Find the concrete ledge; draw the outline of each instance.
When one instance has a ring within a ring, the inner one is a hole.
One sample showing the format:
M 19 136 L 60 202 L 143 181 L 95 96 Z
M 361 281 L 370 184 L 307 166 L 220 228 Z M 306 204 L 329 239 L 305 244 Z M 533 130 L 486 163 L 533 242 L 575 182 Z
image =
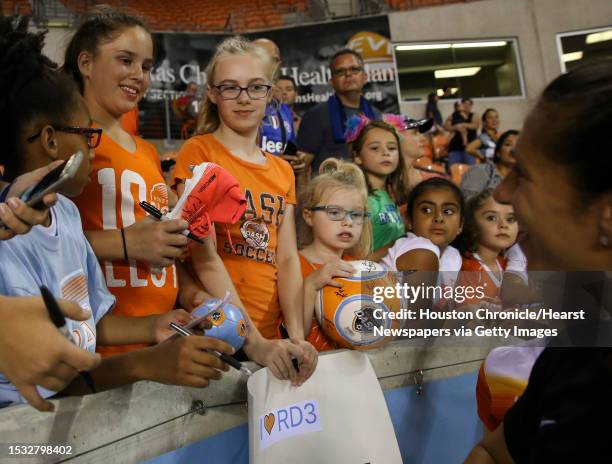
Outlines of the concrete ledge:
M 111 462 L 138 462 L 206 438 L 247 422 L 247 406 L 246 379 L 233 369 L 206 389 L 170 386 L 145 381 L 110 391 L 82 397 L 70 397 L 54 400 L 56 412 L 52 414 L 41 413 L 26 405 L 0 410 L 0 434 L 2 445 L 0 461 L 21 463 L 36 462 L 82 462 L 106 464 Z M 380 349 L 367 352 L 383 389 L 390 389 L 414 385 L 416 372 L 423 371 L 423 381 L 452 377 L 477 370 L 489 347 L 423 346 L 417 341 L 396 341 Z M 26 444 L 72 445 L 73 455 L 62 460 L 58 456 L 29 458 L 8 459 L 6 444 Z M 255 371 L 260 366 L 248 363 Z

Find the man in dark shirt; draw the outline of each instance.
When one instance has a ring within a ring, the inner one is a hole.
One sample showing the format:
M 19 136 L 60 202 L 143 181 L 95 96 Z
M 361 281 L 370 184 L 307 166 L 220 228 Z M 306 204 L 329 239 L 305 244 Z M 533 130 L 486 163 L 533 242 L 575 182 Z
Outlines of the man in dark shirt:
M 271 91 L 272 97 L 271 101 L 266 105 L 266 113 L 260 128 L 259 143 L 262 149 L 267 152 L 279 156 L 283 155 L 288 142 L 295 143 L 295 133 L 293 125 L 293 116 L 290 108 L 281 102 L 281 92 L 277 85 L 278 70 L 281 62 L 280 51 L 277 45 L 272 41 L 266 38 L 261 38 L 253 41 L 253 43 L 267 52 L 271 59 L 271 74 L 273 74 L 273 82 L 275 85 Z
M 344 139 L 345 121 L 353 115 L 364 114 L 371 119 L 380 119 L 381 115 L 361 94 L 368 78 L 364 68 L 364 63 L 360 54 L 350 49 L 343 49 L 335 54 L 330 61 L 331 83 L 335 93 L 327 102 L 320 103 L 305 113 L 302 119 L 297 139 L 297 143 L 300 150 L 307 153 L 305 160 L 311 167 L 313 173 L 317 173 L 320 165 L 326 158 L 333 157 L 350 159 L 350 153 Z
M 296 83 L 292 77 L 287 75 L 279 76 L 277 85 L 281 92 L 281 99 L 282 103 L 288 106 L 291 110 L 293 119 L 294 129 L 296 133 L 297 133 L 301 120 L 301 116 L 295 112 L 294 106 L 296 99 L 298 95 Z
M 253 41 L 253 43 L 267 52 L 271 59 L 271 73 L 274 86 L 271 92 L 272 98 L 266 107 L 266 113 L 260 128 L 259 141 L 262 150 L 278 156 L 282 156 L 291 166 L 294 171 L 297 183 L 303 185 L 307 180 L 306 174 L 307 168 L 304 161 L 305 154 L 296 149 L 296 131 L 294 126 L 292 109 L 286 104 L 282 103 L 282 92 L 277 82 L 281 61 L 280 49 L 274 42 L 266 38 L 260 38 Z

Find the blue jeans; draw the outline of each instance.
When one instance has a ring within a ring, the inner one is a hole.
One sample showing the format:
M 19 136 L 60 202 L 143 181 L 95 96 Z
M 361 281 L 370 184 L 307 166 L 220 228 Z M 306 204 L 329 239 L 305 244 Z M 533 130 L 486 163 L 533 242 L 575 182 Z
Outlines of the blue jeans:
M 470 154 L 464 151 L 450 151 L 448 155 L 448 159 L 447 168 L 450 174 L 450 167 L 452 164 L 461 163 L 472 165 L 476 164 L 476 158 Z

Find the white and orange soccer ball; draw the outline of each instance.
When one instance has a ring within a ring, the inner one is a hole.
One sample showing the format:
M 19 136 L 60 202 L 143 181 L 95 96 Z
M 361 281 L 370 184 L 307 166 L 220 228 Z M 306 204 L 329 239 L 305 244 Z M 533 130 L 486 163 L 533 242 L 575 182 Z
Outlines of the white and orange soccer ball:
M 342 288 L 326 286 L 319 290 L 315 303 L 315 314 L 318 322 L 327 337 L 343 347 L 362 350 L 377 348 L 394 338 L 380 333 L 381 329 L 399 329 L 399 320 L 381 316 L 389 312 L 399 313 L 401 305 L 399 299 L 384 299 L 381 303 L 376 303 L 373 296 L 375 287 L 395 287 L 396 281 L 395 275 L 383 269 L 379 264 L 365 260 L 358 260 L 349 262 L 358 270 L 351 278 L 335 278 L 338 282 L 342 283 Z

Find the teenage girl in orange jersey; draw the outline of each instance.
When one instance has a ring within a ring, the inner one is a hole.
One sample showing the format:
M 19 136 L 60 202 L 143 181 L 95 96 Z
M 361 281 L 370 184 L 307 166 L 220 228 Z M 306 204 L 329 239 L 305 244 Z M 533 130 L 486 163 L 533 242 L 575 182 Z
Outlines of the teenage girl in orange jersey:
M 136 136 L 128 134 L 121 126 L 121 117 L 135 107 L 148 88 L 153 60 L 153 42 L 146 26 L 138 19 L 106 7 L 99 7 L 88 16 L 73 36 L 66 51 L 64 69 L 77 83 L 87 105 L 95 126 L 103 129 L 102 139 L 92 163 L 91 182 L 75 201 L 80 211 L 86 235 L 102 265 L 109 290 L 118 298 L 114 314 L 134 316 L 145 316 L 167 312 L 173 308 L 177 299 L 178 281 L 175 259 L 183 253 L 188 239 L 180 233 L 188 224 L 182 220 L 160 222 L 148 217 L 138 204 L 145 200 L 161 210 L 167 210 L 169 205 L 169 192 L 164 181 L 157 151 L 151 144 Z M 209 238 L 201 248 L 207 251 L 212 275 L 207 291 L 221 297 L 232 284 Z M 140 345 L 104 347 L 99 351 L 108 354 L 132 350 Z
M 181 180 L 191 177 L 190 165 L 206 162 L 213 162 L 223 167 L 237 179 L 247 201 L 247 209 L 242 218 L 229 229 L 231 240 L 222 233 L 217 233 L 217 249 L 255 328 L 249 335 L 259 348 L 247 353 L 251 359 L 269 367 L 272 373 L 280 378 L 290 379 L 296 384 L 303 382 L 313 372 L 316 362 L 316 351 L 311 344 L 304 340 L 303 315 L 303 287 L 296 241 L 295 222 L 296 193 L 293 170 L 287 162 L 260 150 L 257 140 L 261 123 L 270 94 L 273 69 L 269 55 L 263 50 L 240 37 L 226 39 L 220 44 L 207 69 L 208 86 L 196 135 L 185 143 L 179 153 L 175 170 L 175 178 Z M 205 283 L 205 277 L 198 269 L 202 268 L 198 249 L 192 251 L 193 262 L 201 281 Z M 289 336 L 289 341 L 280 340 L 281 314 Z M 293 366 L 292 356 L 300 362 L 298 375 Z M 182 193 L 184 185 L 178 184 L 178 193 Z

